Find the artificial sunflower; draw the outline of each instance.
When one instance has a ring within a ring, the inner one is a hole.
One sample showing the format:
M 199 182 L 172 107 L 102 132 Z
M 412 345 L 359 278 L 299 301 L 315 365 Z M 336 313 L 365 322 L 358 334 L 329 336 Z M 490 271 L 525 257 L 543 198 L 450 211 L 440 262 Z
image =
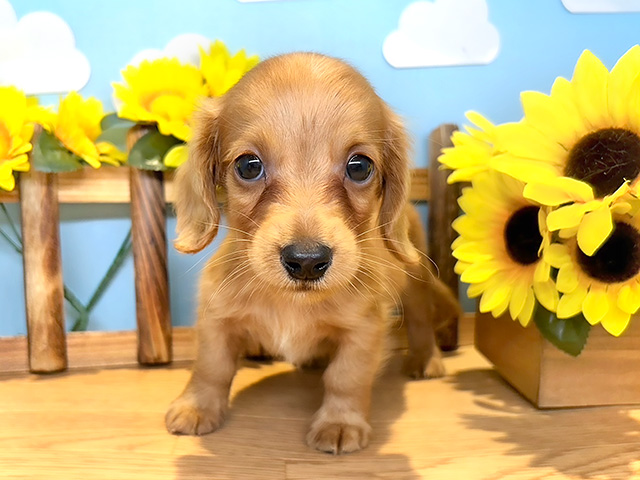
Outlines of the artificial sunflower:
M 511 317 L 526 326 L 531 320 L 536 300 L 550 311 L 555 311 L 558 301 L 558 294 L 550 274 L 550 266 L 540 254 L 543 244 L 548 243 L 548 233 L 540 230 L 540 218 L 544 219 L 545 211 L 538 205 L 522 197 L 524 183 L 496 171 L 487 171 L 474 175 L 471 187 L 464 188 L 459 203 L 465 214 L 454 221 L 453 228 L 461 235 L 455 240 L 453 254 L 458 260 L 456 268 L 463 282 L 471 284 L 468 291 L 470 298 L 481 296 L 479 307 L 481 312 L 490 312 L 497 317 L 509 310 Z
M 495 132 L 498 153 L 491 160 L 491 167 L 528 183 L 524 193 L 526 197 L 543 205 L 561 208 L 549 216 L 549 230 L 579 229 L 578 245 L 586 255 L 593 255 L 613 231 L 612 209 L 627 209 L 633 206 L 618 204 L 634 202 L 640 190 L 640 46 L 635 46 L 622 57 L 610 72 L 590 51 L 584 51 L 577 63 L 571 81 L 561 78 L 555 80 L 549 96 L 536 92 L 524 92 L 521 97 L 524 114 L 522 122 L 497 126 Z
M 586 255 L 578 246 L 575 238 L 568 239 L 563 243 L 554 243 L 545 248 L 544 257 L 553 267 L 558 268 L 557 287 L 562 294 L 558 304 L 557 317 L 561 319 L 573 317 L 582 313 L 591 326 L 600 323 L 611 335 L 618 336 L 626 329 L 632 315 L 636 313 L 640 307 L 640 236 L 638 217 L 615 216 L 612 233 L 597 252 L 591 256 Z
M 15 187 L 14 171 L 28 171 L 30 167 L 28 154 L 32 149 L 31 141 L 34 130 L 33 122 L 41 111 L 35 100 L 28 99 L 23 92 L 14 87 L 0 87 L 0 129 L 0 188 L 11 192 Z
M 57 115 L 51 115 L 41 118 L 40 122 L 47 131 L 55 135 L 66 148 L 94 168 L 99 168 L 103 162 L 116 166 L 126 160 L 126 155 L 115 148 L 110 142 L 96 142 L 102 131 L 101 124 L 104 114 L 102 103 L 96 98 L 83 99 L 81 95 L 76 92 L 71 92 L 61 100 Z
M 173 136 L 186 142 L 191 135 L 190 119 L 199 98 L 207 95 L 208 90 L 200 70 L 195 66 L 182 64 L 179 60 L 162 58 L 152 61 L 144 61 L 138 66 L 129 66 L 122 71 L 124 83 L 113 83 L 115 97 L 122 102 L 118 109 L 118 116 L 135 122 L 156 123 L 161 134 Z
M 259 57 L 255 55 L 248 57 L 244 49 L 232 56 L 224 43 L 218 40 L 211 44 L 211 45 L 208 53 L 200 48 L 201 62 L 201 71 L 207 86 L 209 96 L 220 96 L 227 92 L 231 87 L 237 83 L 244 74 L 255 66 L 259 61 Z

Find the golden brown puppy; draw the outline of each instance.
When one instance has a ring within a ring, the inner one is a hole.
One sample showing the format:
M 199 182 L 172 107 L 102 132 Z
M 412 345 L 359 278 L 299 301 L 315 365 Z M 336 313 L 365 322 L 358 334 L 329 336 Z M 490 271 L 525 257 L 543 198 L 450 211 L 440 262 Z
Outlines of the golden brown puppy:
M 179 236 L 175 245 L 181 252 L 197 252 L 210 243 L 218 230 L 220 218 L 216 189 L 226 191 L 225 213 L 229 232 L 222 245 L 204 269 L 200 287 L 197 356 L 191 379 L 180 397 L 173 402 L 166 416 L 167 429 L 172 433 L 205 434 L 220 428 L 226 413 L 230 386 L 240 357 L 255 345 L 298 365 L 320 355 L 331 359 L 323 376 L 325 389 L 323 404 L 315 416 L 306 440 L 311 447 L 334 453 L 352 452 L 367 446 L 371 429 L 367 421 L 372 385 L 385 355 L 385 340 L 392 310 L 402 299 L 410 346 L 406 367 L 411 376 L 440 377 L 444 372 L 434 337 L 435 306 L 440 304 L 446 317 L 458 315 L 457 301 L 432 276 L 415 248 L 424 249 L 424 237 L 414 210 L 407 205 L 409 181 L 408 139 L 402 124 L 359 73 L 341 61 L 315 54 L 291 54 L 262 61 L 223 97 L 207 100 L 198 115 L 188 161 L 178 170 L 176 206 Z

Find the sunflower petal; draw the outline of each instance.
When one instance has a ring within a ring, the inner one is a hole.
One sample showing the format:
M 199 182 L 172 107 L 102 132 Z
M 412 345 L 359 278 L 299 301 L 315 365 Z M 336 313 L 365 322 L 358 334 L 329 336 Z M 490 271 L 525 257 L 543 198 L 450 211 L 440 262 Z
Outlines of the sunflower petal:
M 498 264 L 494 261 L 489 261 L 480 263 L 472 264 L 462 273 L 460 280 L 465 283 L 476 283 L 488 280 L 491 277 L 498 271 Z
M 469 285 L 467 290 L 467 294 L 469 298 L 475 298 L 482 294 L 487 287 L 487 286 L 486 282 L 480 282 L 482 283 L 472 284 Z
M 538 300 L 543 307 L 552 312 L 556 311 L 559 299 L 559 294 L 552 280 L 544 283 L 534 283 L 533 288 L 535 295 Z
M 640 297 L 639 293 L 637 289 L 633 289 L 630 285 L 623 285 L 618 293 L 617 302 L 617 306 L 623 311 L 630 314 L 634 314 L 640 307 Z
M 545 248 L 543 253 L 543 257 L 545 261 L 555 268 L 561 268 L 565 264 L 571 262 L 571 258 L 570 256 L 568 247 L 566 245 L 558 243 L 554 243 Z
M 585 298 L 588 292 L 587 287 L 580 285 L 570 293 L 563 294 L 559 301 L 557 311 L 557 315 L 559 319 L 570 318 L 578 314 L 582 311 L 582 306 Z
M 526 283 L 522 282 L 518 282 L 514 284 L 509 304 L 509 312 L 512 319 L 516 320 L 524 308 L 527 295 L 527 292 L 531 289 Z
M 548 281 L 550 277 L 550 266 L 547 262 L 539 261 L 534 271 L 534 282 L 543 283 Z
M 510 292 L 509 294 L 503 297 L 501 302 L 500 302 L 491 310 L 491 314 L 496 318 L 497 318 L 503 315 L 507 310 L 509 306 L 510 300 Z M 512 289 L 510 285 L 510 287 L 509 286 L 511 292 Z
M 610 306 L 609 298 L 606 291 L 601 288 L 592 287 L 587 294 L 582 305 L 582 310 L 587 321 L 592 325 L 599 323 L 609 310 Z
M 511 292 L 511 284 L 504 282 L 499 282 L 486 289 L 480 301 L 479 310 L 483 313 L 490 312 L 506 302 L 508 303 L 509 296 Z
M 586 121 L 594 128 L 599 128 L 605 126 L 608 121 L 607 88 L 607 83 L 609 72 L 602 62 L 590 51 L 585 50 L 580 57 L 575 68 L 572 79 L 572 85 L 577 105 Z
M 566 147 L 572 146 L 575 141 L 577 133 L 584 130 L 582 119 L 580 117 L 574 109 L 568 107 L 570 100 L 551 97 L 539 92 L 531 91 L 521 92 L 521 101 L 525 116 L 526 122 L 549 138 Z
M 531 183 L 525 186 L 523 194 L 525 198 L 535 201 L 543 205 L 552 206 L 557 206 L 569 202 L 587 202 L 594 199 L 593 188 L 587 183 L 568 177 L 560 177 L 549 179 L 543 183 Z
M 527 290 L 527 292 L 524 306 L 521 312 L 518 316 L 518 319 L 522 326 L 526 327 L 530 323 L 535 305 L 535 297 L 533 289 L 530 286 Z
M 640 46 L 636 45 L 626 52 L 618 61 L 611 71 L 608 81 L 608 107 L 611 118 L 615 126 L 625 126 L 629 121 L 628 112 L 630 111 L 629 106 L 629 100 L 632 90 L 632 85 L 640 70 Z
M 544 135 L 523 121 L 515 123 L 507 123 L 496 126 L 493 131 L 496 138 L 496 142 L 504 151 L 508 151 L 514 156 L 532 160 L 537 160 L 546 163 L 551 159 L 558 159 L 563 157 L 566 152 L 562 146 L 554 142 Z
M 630 314 L 622 310 L 615 305 L 612 305 L 606 315 L 602 318 L 601 323 L 605 330 L 612 335 L 616 337 L 620 336 L 628 326 L 630 319 Z
M 585 215 L 578 229 L 577 236 L 577 241 L 580 248 L 586 255 L 591 256 L 598 250 L 611 234 L 614 226 L 610 210 L 605 204 L 599 208 Z
M 579 281 L 577 273 L 575 269 L 571 263 L 569 263 L 564 265 L 559 269 L 557 278 L 556 283 L 558 291 L 566 294 L 574 291 L 579 285 Z
M 587 204 L 573 204 L 561 207 L 551 212 L 547 216 L 547 228 L 551 231 L 556 231 L 562 229 L 568 229 L 578 227 L 583 218 L 586 213 L 596 208 L 594 201 Z
M 500 172 L 504 173 L 524 182 L 543 181 L 556 177 L 561 173 L 559 168 L 544 162 L 514 156 L 510 154 L 500 154 L 491 158 L 489 163 L 490 167 Z

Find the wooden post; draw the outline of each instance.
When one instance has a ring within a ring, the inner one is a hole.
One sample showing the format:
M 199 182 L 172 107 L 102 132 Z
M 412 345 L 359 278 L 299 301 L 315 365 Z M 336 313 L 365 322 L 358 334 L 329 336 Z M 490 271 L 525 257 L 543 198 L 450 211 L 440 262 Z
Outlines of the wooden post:
M 132 243 L 134 259 L 138 340 L 138 363 L 145 365 L 156 365 L 169 363 L 172 359 L 172 335 L 169 302 L 169 292 L 167 266 L 167 250 L 165 220 L 165 206 L 163 176 L 162 172 L 143 170 L 130 168 L 131 215 L 132 223 Z M 150 131 L 151 127 L 137 126 L 132 128 L 128 135 L 127 144 L 129 151 L 136 141 Z
M 457 202 L 460 192 L 459 184 L 447 185 L 446 178 L 450 172 L 439 169 L 440 165 L 437 160 L 442 148 L 452 146 L 450 138 L 458 126 L 451 124 L 443 124 L 432 132 L 429 139 L 429 171 L 430 191 L 428 240 L 429 254 L 439 268 L 440 279 L 451 288 L 457 299 L 458 295 L 458 277 L 454 271 L 455 260 L 451 253 L 451 244 L 457 235 L 450 224 L 459 216 L 459 208 Z M 444 351 L 457 349 L 458 344 L 458 324 L 452 324 L 446 329 L 440 331 L 438 335 L 438 343 Z
M 57 194 L 57 174 L 39 172 L 32 169 L 30 172 L 21 174 L 19 179 L 25 291 L 28 343 L 29 368 L 32 373 L 47 373 L 60 371 L 67 368 L 67 358 L 64 319 L 64 291 L 62 273 L 59 228 L 59 210 Z

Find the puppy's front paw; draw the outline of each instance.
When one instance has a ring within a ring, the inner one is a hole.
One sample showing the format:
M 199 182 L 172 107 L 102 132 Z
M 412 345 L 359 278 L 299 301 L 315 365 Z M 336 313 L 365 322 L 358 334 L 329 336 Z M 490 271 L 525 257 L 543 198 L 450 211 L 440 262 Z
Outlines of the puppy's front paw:
M 363 419 L 355 423 L 337 422 L 335 423 L 324 420 L 316 420 L 313 424 L 307 436 L 307 444 L 311 447 L 324 452 L 336 454 L 340 454 L 354 452 L 362 449 L 368 446 L 371 429 L 368 423 Z
M 219 405 L 214 407 L 203 408 L 191 397 L 185 396 L 181 396 L 170 405 L 165 417 L 165 422 L 167 430 L 173 434 L 198 435 L 203 435 L 215 431 L 223 424 L 226 408 Z
M 446 372 L 442 359 L 440 355 L 434 355 L 427 361 L 426 359 L 410 353 L 407 357 L 404 364 L 404 372 L 410 377 L 415 379 L 430 378 L 439 378 L 444 376 Z

